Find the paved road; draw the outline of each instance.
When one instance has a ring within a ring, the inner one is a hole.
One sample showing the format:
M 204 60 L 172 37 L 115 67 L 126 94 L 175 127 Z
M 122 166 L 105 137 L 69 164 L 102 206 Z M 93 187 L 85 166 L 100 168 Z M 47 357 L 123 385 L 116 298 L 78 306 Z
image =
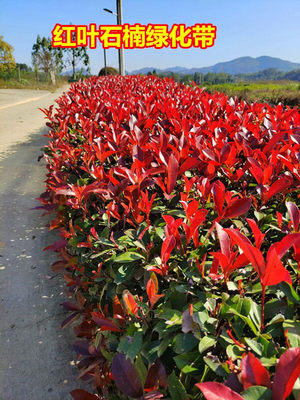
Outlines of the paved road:
M 48 107 L 61 92 L 53 94 L 42 91 L 0 90 L 0 308 L 0 400 L 70 400 L 69 391 L 81 386 L 76 381 L 78 373 L 73 361 L 74 353 L 71 345 L 72 339 L 72 329 L 61 331 L 60 325 L 66 315 L 60 305 L 64 298 L 64 284 L 61 278 L 50 272 L 49 266 L 55 259 L 55 255 L 41 250 L 57 239 L 56 233 L 49 233 L 45 227 L 47 220 L 41 217 L 41 211 L 31 209 L 39 204 L 34 200 L 44 190 L 45 168 L 45 161 L 36 162 L 46 141 L 43 115 L 36 107 Z
M 43 127 L 45 123 L 44 114 L 37 108 L 45 108 L 54 103 L 55 99 L 63 92 L 60 90 L 55 93 L 51 93 L 47 91 L 37 90 L 0 89 L 0 159 L 3 159 L 6 154 L 13 152 L 13 146 L 19 143 L 23 143 L 30 138 L 31 134 L 35 133 Z

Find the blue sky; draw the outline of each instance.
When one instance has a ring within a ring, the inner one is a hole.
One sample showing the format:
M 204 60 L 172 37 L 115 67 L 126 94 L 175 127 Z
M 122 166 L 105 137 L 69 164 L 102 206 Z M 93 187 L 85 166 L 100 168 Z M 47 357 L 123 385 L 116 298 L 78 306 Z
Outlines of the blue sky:
M 300 0 L 147 0 L 123 0 L 123 23 L 163 23 L 171 25 L 175 23 L 184 23 L 188 26 L 198 23 L 212 23 L 217 26 L 217 38 L 215 44 L 212 48 L 204 50 L 194 48 L 190 49 L 165 49 L 159 50 L 151 49 L 125 50 L 125 68 L 129 71 L 143 67 L 151 66 L 159 68 L 166 68 L 171 66 L 200 67 L 212 65 L 218 62 L 226 61 L 243 56 L 257 57 L 263 55 L 277 57 L 291 61 L 300 63 Z M 17 62 L 31 63 L 31 50 L 38 33 L 42 36 L 50 36 L 55 23 L 67 24 L 71 22 L 75 24 L 116 24 L 116 17 L 103 11 L 103 7 L 115 10 L 115 0 L 0 0 L 0 35 L 15 48 L 14 55 Z M 89 50 L 92 73 L 97 73 L 103 65 L 103 51 L 100 46 L 96 50 Z M 107 53 L 109 65 L 117 67 L 118 63 L 117 53 L 116 49 L 109 49 Z

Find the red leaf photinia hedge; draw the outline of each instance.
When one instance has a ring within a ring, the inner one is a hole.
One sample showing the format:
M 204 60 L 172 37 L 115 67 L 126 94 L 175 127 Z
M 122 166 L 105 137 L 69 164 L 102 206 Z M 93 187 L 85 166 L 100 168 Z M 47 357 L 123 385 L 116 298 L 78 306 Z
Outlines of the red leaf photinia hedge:
M 187 86 L 168 79 L 134 76 L 110 76 L 90 79 L 75 83 L 57 101 L 57 105 L 44 110 L 49 128 L 49 143 L 44 149 L 48 172 L 45 192 L 39 197 L 46 214 L 52 214 L 50 229 L 57 229 L 62 238 L 46 248 L 58 252 L 59 260 L 51 266 L 53 271 L 63 271 L 67 286 L 67 294 L 76 300 L 64 302 L 64 308 L 72 313 L 62 323 L 63 328 L 71 324 L 79 340 L 73 346 L 79 357 L 80 378 L 94 381 L 94 395 L 77 389 L 71 393 L 74 398 L 125 399 L 129 396 L 141 399 L 193 399 L 199 396 L 198 386 L 207 398 L 217 398 L 225 383 L 228 398 L 248 398 L 254 386 L 262 396 L 271 396 L 272 375 L 280 357 L 279 370 L 286 351 L 298 351 L 299 323 L 297 317 L 300 301 L 298 290 L 300 251 L 299 211 L 300 161 L 300 114 L 298 109 L 239 101 L 219 93 L 209 94 L 195 85 Z M 277 400 L 296 395 L 293 379 L 288 381 Z M 296 376 L 298 365 L 289 363 L 290 373 Z M 277 372 L 273 387 L 280 385 Z

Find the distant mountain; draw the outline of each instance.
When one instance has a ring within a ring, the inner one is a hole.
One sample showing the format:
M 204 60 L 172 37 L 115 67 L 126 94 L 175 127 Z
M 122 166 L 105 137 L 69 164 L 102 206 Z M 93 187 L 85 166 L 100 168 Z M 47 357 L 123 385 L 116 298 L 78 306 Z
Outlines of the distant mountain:
M 83 75 L 89 75 L 89 73 L 86 69 L 80 68 L 75 68 L 75 72 L 77 73 L 81 73 L 81 71 Z M 73 70 L 71 69 L 66 71 L 65 71 L 60 75 L 65 76 L 72 76 L 73 72 Z
M 282 71 L 286 72 L 300 68 L 300 63 L 295 63 L 277 58 L 266 56 L 262 56 L 257 58 L 249 57 L 240 57 L 227 62 L 218 63 L 212 66 L 206 67 L 192 68 L 178 67 L 178 66 L 165 69 L 160 69 L 153 67 L 148 67 L 136 70 L 129 73 L 131 75 L 140 74 L 146 74 L 153 71 L 155 69 L 157 73 L 164 72 L 172 72 L 180 74 L 192 74 L 196 72 L 205 73 L 211 72 L 218 73 L 222 72 L 232 74 L 249 73 L 253 73 L 267 69 L 272 68 Z
M 126 71 L 127 74 L 131 75 L 142 74 L 146 74 L 149 72 L 151 72 L 152 73 L 154 69 L 157 73 L 164 72 L 185 73 L 189 73 L 189 69 L 184 67 L 176 66 L 174 67 L 173 67 L 165 69 L 161 69 L 153 67 L 147 67 L 136 70 L 135 70 L 131 72 Z

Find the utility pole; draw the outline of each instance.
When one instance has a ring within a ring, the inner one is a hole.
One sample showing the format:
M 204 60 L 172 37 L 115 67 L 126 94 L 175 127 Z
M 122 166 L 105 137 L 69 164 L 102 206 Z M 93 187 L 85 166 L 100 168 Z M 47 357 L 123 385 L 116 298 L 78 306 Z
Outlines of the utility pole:
M 122 0 L 116 0 L 116 9 L 117 13 L 116 13 L 109 9 L 105 8 L 103 8 L 103 10 L 116 16 L 117 18 L 117 25 L 123 25 L 122 3 Z M 125 75 L 124 66 L 124 53 L 123 48 L 119 48 L 121 49 L 118 49 L 119 69 L 119 74 L 123 76 Z
M 107 76 L 107 65 L 106 54 L 106 50 L 104 47 L 103 51 L 104 49 L 104 64 L 105 72 L 105 76 Z
M 124 76 L 125 75 L 124 68 L 124 52 L 122 46 L 119 50 L 118 48 L 119 66 L 119 71 L 120 75 Z M 122 25 L 123 23 L 122 4 L 122 0 L 116 0 L 117 16 L 117 25 Z

